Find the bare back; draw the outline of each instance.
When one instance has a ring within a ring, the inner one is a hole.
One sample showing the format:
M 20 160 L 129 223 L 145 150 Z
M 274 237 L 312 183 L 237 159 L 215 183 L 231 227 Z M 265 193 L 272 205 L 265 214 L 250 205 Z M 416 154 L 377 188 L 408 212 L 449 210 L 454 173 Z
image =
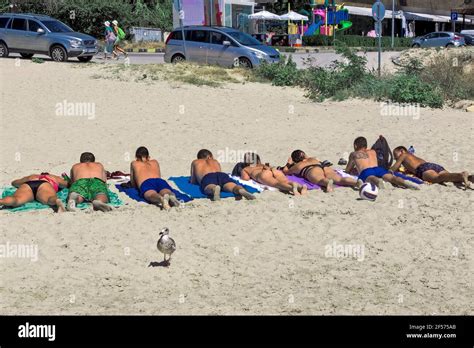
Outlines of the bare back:
M 358 150 L 350 154 L 359 173 L 368 168 L 377 167 L 378 165 L 376 150 L 368 149 L 364 149 Z
M 107 179 L 104 168 L 102 164 L 98 162 L 89 162 L 85 163 L 78 163 L 74 165 L 71 169 L 71 175 L 72 183 L 80 179 L 87 178 L 99 178 L 105 182 Z
M 292 167 L 288 170 L 288 174 L 296 174 L 296 175 L 300 173 L 302 169 L 310 165 L 316 165 L 321 163 L 319 160 L 313 157 L 308 157 L 310 158 L 305 158 L 305 159 L 291 166 Z
M 153 160 L 136 160 L 131 163 L 131 173 L 134 183 L 136 187 L 140 187 L 143 182 L 148 179 L 153 178 L 160 178 L 161 176 L 160 168 L 159 164 L 157 160 L 151 159 Z
M 191 179 L 191 183 L 196 183 L 200 184 L 202 179 L 206 174 L 216 172 L 221 172 L 221 167 L 218 161 L 212 158 L 208 158 L 206 159 L 197 159 L 192 162 L 191 167 L 191 172 L 192 174 Z
M 418 166 L 424 163 L 426 163 L 426 161 L 410 153 L 404 153 L 403 156 L 404 157 L 402 163 L 405 168 L 410 172 L 414 174 L 416 173 L 416 170 Z

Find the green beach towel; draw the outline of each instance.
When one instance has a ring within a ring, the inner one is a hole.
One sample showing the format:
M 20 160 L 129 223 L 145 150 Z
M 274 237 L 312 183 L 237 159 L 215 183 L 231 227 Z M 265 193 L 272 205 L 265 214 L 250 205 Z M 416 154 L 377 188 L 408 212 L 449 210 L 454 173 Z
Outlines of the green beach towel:
M 9 208 L 5 207 L 2 209 L 14 212 L 23 211 L 27 211 L 45 209 L 50 209 L 50 207 L 37 201 L 33 201 L 25 204 L 21 206 L 14 208 Z M 123 205 L 123 203 L 120 199 L 117 194 L 113 192 L 108 189 L 109 206 L 110 205 L 114 207 L 119 207 Z M 3 187 L 2 198 L 13 195 L 17 188 L 9 186 L 4 188 Z M 56 194 L 63 202 L 65 207 L 68 194 L 68 189 L 63 189 Z M 85 209 L 89 207 L 90 203 L 82 203 L 77 205 L 77 209 Z

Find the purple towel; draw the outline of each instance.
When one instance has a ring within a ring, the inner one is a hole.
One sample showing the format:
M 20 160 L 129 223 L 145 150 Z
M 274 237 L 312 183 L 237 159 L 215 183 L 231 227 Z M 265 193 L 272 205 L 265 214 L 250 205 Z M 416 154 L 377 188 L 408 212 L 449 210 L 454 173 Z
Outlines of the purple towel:
M 286 175 L 286 176 L 290 181 L 295 182 L 302 185 L 306 185 L 309 191 L 310 190 L 321 189 L 321 188 L 319 185 L 312 183 L 308 181 L 303 178 L 298 177 L 294 175 Z

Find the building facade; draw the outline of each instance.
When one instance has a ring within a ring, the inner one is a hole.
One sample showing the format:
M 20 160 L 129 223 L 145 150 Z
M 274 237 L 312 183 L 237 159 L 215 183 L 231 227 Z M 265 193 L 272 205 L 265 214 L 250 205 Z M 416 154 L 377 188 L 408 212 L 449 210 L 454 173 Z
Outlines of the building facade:
M 249 31 L 249 24 L 248 15 L 253 13 L 255 2 L 251 0 L 181 0 L 181 4 L 184 14 L 183 25 L 208 25 L 232 27 L 244 31 Z M 180 27 L 178 7 L 178 1 L 175 0 L 173 11 L 173 27 Z
M 416 36 L 425 34 L 434 31 L 459 31 L 463 29 L 471 29 L 474 23 L 472 15 L 474 15 L 474 0 L 395 0 L 395 36 Z M 357 9 L 351 15 L 351 20 L 354 24 L 349 33 L 349 34 L 364 35 L 367 31 L 372 29 L 374 24 L 369 11 L 375 0 L 356 0 L 354 1 L 344 1 L 345 5 Z M 391 34 L 391 13 L 388 19 L 383 22 L 383 36 Z M 392 0 L 381 0 L 384 4 L 387 10 L 392 10 Z M 451 12 L 456 12 L 460 14 L 454 26 L 451 20 Z

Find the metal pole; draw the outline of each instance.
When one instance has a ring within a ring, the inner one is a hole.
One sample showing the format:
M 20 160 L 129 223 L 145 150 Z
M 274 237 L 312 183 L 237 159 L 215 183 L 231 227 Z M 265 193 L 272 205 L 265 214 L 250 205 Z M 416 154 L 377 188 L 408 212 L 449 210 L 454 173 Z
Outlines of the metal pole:
M 182 35 L 183 48 L 183 52 L 185 57 L 185 59 L 187 59 L 186 50 L 186 46 L 185 35 L 183 19 L 181 15 L 181 11 L 183 11 L 182 4 L 181 0 L 177 0 L 178 3 L 179 19 Z
M 382 41 L 382 22 L 380 19 L 380 15 L 381 9 L 380 4 L 381 6 L 381 1 L 377 2 L 377 23 L 378 27 L 376 31 L 377 33 L 378 31 L 378 76 L 381 77 L 381 61 Z
M 336 15 L 336 7 L 334 1 L 334 0 L 333 1 L 333 46 L 336 46 L 335 39 L 336 41 L 336 22 L 337 24 Z
M 395 30 L 395 0 L 392 0 L 392 32 L 391 47 L 394 48 L 394 44 Z
M 378 36 L 379 36 L 378 39 L 378 75 L 380 78 L 381 74 L 381 62 L 382 56 L 381 58 L 382 44 L 382 32 L 381 28 L 382 24 L 380 20 L 379 22 L 380 28 L 380 32 Z

